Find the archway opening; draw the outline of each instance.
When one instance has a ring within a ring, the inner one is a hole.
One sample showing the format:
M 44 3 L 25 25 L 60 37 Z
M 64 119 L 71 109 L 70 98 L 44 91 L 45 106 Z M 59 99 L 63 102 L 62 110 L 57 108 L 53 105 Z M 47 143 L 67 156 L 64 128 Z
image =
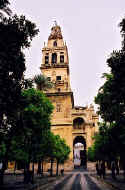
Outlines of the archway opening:
M 82 136 L 76 136 L 73 142 L 73 152 L 74 164 L 74 168 L 80 168 L 78 167 L 86 168 L 87 164 L 86 148 L 86 141 L 84 137 Z
M 78 117 L 74 119 L 73 122 L 73 129 L 84 129 L 85 127 L 84 123 L 85 125 L 85 123 L 84 119 L 80 117 Z

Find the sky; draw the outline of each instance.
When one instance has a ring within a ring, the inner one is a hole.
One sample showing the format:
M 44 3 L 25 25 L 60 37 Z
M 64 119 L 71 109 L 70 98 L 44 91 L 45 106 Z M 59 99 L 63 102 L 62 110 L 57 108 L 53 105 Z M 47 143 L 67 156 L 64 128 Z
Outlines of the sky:
M 71 85 L 72 90 L 74 94 L 75 105 L 84 106 L 94 103 L 94 98 L 97 94 L 98 90 L 104 82 L 104 79 L 101 78 L 102 74 L 109 71 L 106 61 L 110 55 L 113 50 L 121 48 L 121 42 L 120 29 L 118 26 L 119 22 L 125 17 L 125 0 L 65 0 L 61 1 L 57 0 L 44 0 L 46 1 L 38 0 L 10 0 L 12 10 L 19 15 L 23 14 L 24 15 L 33 22 L 35 22 L 40 31 L 37 37 L 33 39 L 30 49 L 25 51 L 26 57 L 26 65 L 27 69 L 25 73 L 26 77 L 32 77 L 36 74 L 40 73 L 40 68 L 42 57 L 42 50 L 44 42 L 47 42 L 51 29 L 55 20 L 57 21 L 57 24 L 61 26 L 63 36 L 68 48 L 69 56 L 70 75 Z

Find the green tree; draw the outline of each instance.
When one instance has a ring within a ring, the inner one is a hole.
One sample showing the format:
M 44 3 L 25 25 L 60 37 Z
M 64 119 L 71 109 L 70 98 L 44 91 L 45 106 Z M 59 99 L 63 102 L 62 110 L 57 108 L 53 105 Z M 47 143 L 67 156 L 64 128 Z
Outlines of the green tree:
M 97 160 L 111 160 L 115 159 L 115 158 L 117 155 L 117 148 L 118 148 L 116 143 L 116 139 L 114 138 L 113 134 L 115 127 L 116 126 L 107 126 L 107 124 L 105 123 L 100 123 L 99 133 L 94 137 L 95 139 L 94 145 L 93 146 L 94 154 L 94 158 Z M 115 145 L 115 150 L 114 148 Z
M 65 162 L 68 158 L 70 152 L 70 148 L 66 143 L 64 139 L 60 138 L 60 136 L 58 135 L 55 136 L 55 142 L 56 140 L 55 145 L 55 147 L 54 156 L 57 162 L 56 175 L 58 175 L 59 164 L 61 164 Z
M 18 111 L 20 108 L 21 90 L 22 86 L 21 83 L 25 69 L 25 56 L 23 52 L 23 49 L 28 48 L 30 47 L 32 39 L 37 35 L 38 31 L 35 24 L 28 20 L 23 16 L 18 17 L 16 14 L 15 16 L 11 17 L 7 17 L 3 16 L 3 17 L 0 21 L 0 37 L 1 35 L 0 42 L 0 86 L 1 90 L 0 97 L 0 136 L 3 136 L 0 140 L 0 146 L 4 146 L 2 155 L 1 159 L 3 163 L 3 167 L 1 171 L 0 180 L 0 184 L 3 183 L 3 175 L 6 168 L 6 164 L 8 160 L 8 154 L 10 147 L 10 143 L 9 143 L 15 132 L 14 128 L 15 128 L 17 121 L 17 115 Z M 9 6 L 9 1 L 0 1 L 0 9 L 7 12 L 8 4 Z
M 55 135 L 51 132 L 48 134 L 47 142 L 46 140 L 47 143 L 45 147 L 46 147 L 46 151 L 45 155 L 50 159 L 51 165 L 50 172 L 50 176 L 54 175 L 53 174 L 53 163 L 55 158 L 56 146 L 56 139 Z
M 33 88 L 33 79 L 29 78 L 23 78 L 21 82 L 21 87 L 22 89 L 26 89 Z
M 90 147 L 88 147 L 87 157 L 89 161 L 93 161 L 91 162 L 95 161 L 95 153 L 94 146 Z
M 0 19 L 3 19 L 5 16 L 6 15 L 10 16 L 12 12 L 9 7 L 9 3 L 10 4 L 8 0 L 0 0 Z
M 41 90 L 47 91 L 46 90 L 53 87 L 52 81 L 51 83 L 46 76 L 39 74 L 37 75 L 35 75 L 34 80 L 35 84 L 36 84 L 38 89 Z
M 100 148 L 104 150 L 104 154 L 111 157 L 115 157 L 120 156 L 123 161 L 125 156 L 123 149 L 125 148 L 125 84 L 125 51 L 124 53 L 125 47 L 125 19 L 122 19 L 121 23 L 119 25 L 121 28 L 122 43 L 122 47 L 121 50 L 117 51 L 113 51 L 110 56 L 107 60 L 108 65 L 110 69 L 110 73 L 108 74 L 103 74 L 106 79 L 106 80 L 104 84 L 100 89 L 95 99 L 95 104 L 96 102 L 99 106 L 99 113 L 103 119 L 105 124 L 106 132 L 107 133 L 101 134 L 101 131 L 99 131 L 99 135 L 98 139 L 95 140 L 95 144 L 99 144 Z M 106 143 L 105 144 L 101 144 L 101 140 Z M 125 169 L 125 161 L 124 163 L 124 171 Z M 101 130 L 103 129 L 100 126 Z M 96 142 L 98 141 L 99 143 Z
M 11 159 L 19 161 L 23 161 L 25 164 L 25 174 L 24 178 L 26 182 L 28 180 L 25 178 L 29 172 L 29 164 L 32 162 L 36 162 L 42 154 L 42 144 L 46 145 L 45 144 L 43 136 L 50 131 L 50 123 L 51 115 L 53 108 L 53 106 L 47 97 L 41 92 L 37 90 L 33 89 L 27 89 L 22 92 L 23 99 L 22 112 L 20 113 L 21 119 L 21 126 L 13 138 L 12 141 Z
M 45 153 L 46 157 L 50 158 L 51 164 L 50 172 L 50 176 L 54 175 L 53 174 L 53 165 L 55 159 L 57 163 L 57 165 L 56 174 L 58 175 L 59 164 L 63 164 L 68 158 L 70 151 L 70 147 L 66 144 L 64 139 L 63 139 L 58 135 L 54 135 L 51 131 L 48 136 L 48 138 L 46 142 L 47 143 L 45 147 L 46 147 L 46 149 Z
M 25 16 L 21 16 L 19 17 L 15 15 L 14 17 L 4 18 L 4 20 L 0 22 L 0 26 L 1 30 L 0 31 L 0 35 L 2 36 L 0 40 L 0 88 L 1 86 L 0 103 L 1 110 L 0 113 L 0 126 L 2 125 L 3 115 L 5 114 L 8 118 L 14 110 L 18 109 L 17 108 L 21 93 L 21 86 L 20 81 L 22 80 L 23 74 L 25 70 L 25 57 L 22 50 L 26 48 L 30 47 L 31 41 L 32 39 L 38 32 L 34 23 L 32 23 L 28 20 L 25 19 Z
M 52 135 L 51 133 L 53 133 L 49 130 L 42 132 L 42 136 L 40 140 L 39 149 L 38 149 L 39 151 L 37 155 L 38 168 L 38 172 L 37 170 L 38 174 L 44 175 L 43 174 L 43 164 L 46 159 L 48 160 L 48 153 L 50 150 L 50 146 L 49 146 L 50 144 L 49 143 L 53 140 L 51 139 Z M 42 164 L 42 169 L 41 167 Z

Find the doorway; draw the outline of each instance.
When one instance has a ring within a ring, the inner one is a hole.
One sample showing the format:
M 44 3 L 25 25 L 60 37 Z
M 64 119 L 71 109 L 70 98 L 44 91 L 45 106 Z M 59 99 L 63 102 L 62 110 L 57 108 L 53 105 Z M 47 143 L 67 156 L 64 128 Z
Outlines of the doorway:
M 87 166 L 87 162 L 86 147 L 86 142 L 84 137 L 82 136 L 76 136 L 73 142 L 73 152 L 74 164 L 74 168 L 80 168 L 78 167 L 86 168 Z

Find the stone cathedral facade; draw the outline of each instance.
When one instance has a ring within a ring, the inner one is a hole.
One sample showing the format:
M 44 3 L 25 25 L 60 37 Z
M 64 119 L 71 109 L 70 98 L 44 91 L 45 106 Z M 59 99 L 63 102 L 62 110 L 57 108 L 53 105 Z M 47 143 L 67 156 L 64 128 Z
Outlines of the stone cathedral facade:
M 67 144 L 69 145 L 71 149 L 70 158 L 72 161 L 74 152 L 74 145 L 79 142 L 83 144 L 84 149 L 84 153 L 86 153 L 86 149 L 91 146 L 93 142 L 92 138 L 94 134 L 98 131 L 98 115 L 96 114 L 92 105 L 86 107 L 78 106 L 74 106 L 74 98 L 73 93 L 71 89 L 70 82 L 70 74 L 69 63 L 68 50 L 67 46 L 64 42 L 60 26 L 56 24 L 51 28 L 51 32 L 48 38 L 48 41 L 46 45 L 44 44 L 42 51 L 42 63 L 40 68 L 42 73 L 43 74 L 49 78 L 47 79 L 54 83 L 54 87 L 45 92 L 48 98 L 50 99 L 54 106 L 54 110 L 52 116 L 52 122 L 51 129 L 54 134 L 58 134 L 65 139 Z

